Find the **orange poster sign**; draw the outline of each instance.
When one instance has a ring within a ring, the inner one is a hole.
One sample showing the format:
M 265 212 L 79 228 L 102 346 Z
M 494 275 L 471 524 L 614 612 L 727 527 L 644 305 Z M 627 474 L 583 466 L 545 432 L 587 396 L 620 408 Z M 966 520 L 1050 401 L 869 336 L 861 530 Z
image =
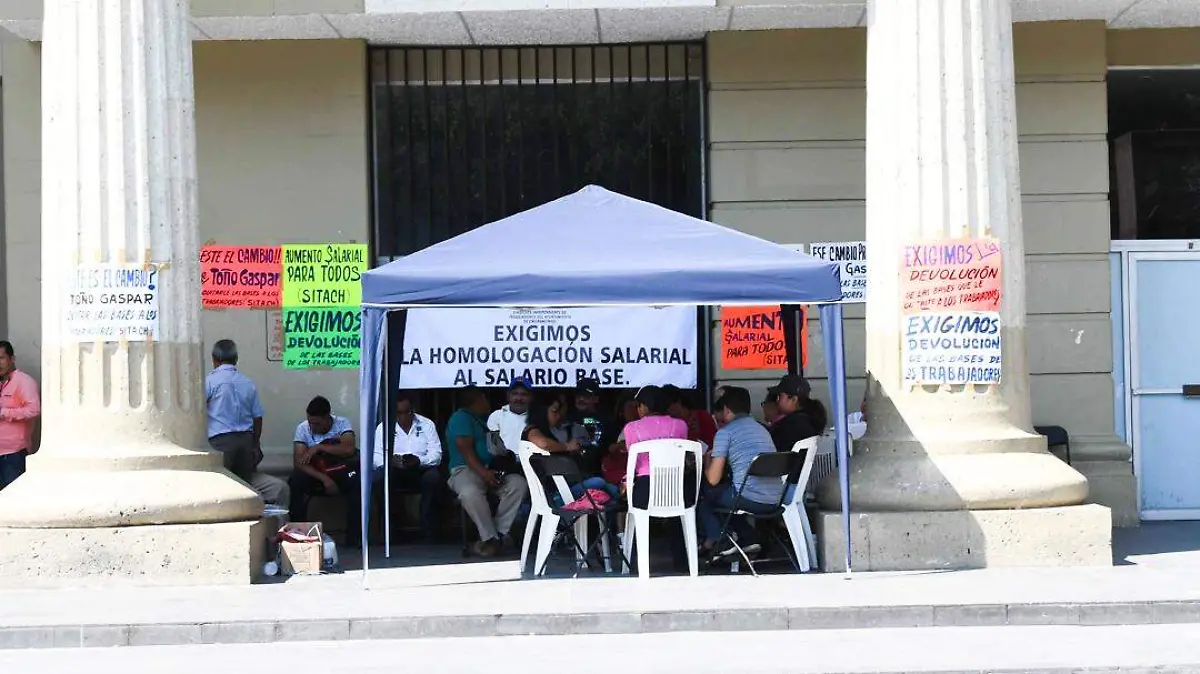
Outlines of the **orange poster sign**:
M 720 314 L 720 330 L 721 368 L 729 370 L 786 370 L 787 363 L 782 316 L 780 306 L 759 306 L 755 307 L 722 307 Z M 801 327 L 802 365 L 807 365 L 807 327 L 806 312 L 802 312 Z
M 204 246 L 200 254 L 202 305 L 206 308 L 270 309 L 280 307 L 282 283 L 282 252 L 280 246 Z
M 901 297 L 903 314 L 911 314 L 932 311 L 946 311 L 961 312 L 974 311 L 999 312 L 1002 291 L 1001 280 L 1002 255 L 999 242 L 989 239 L 953 239 L 913 243 L 905 246 L 901 263 Z

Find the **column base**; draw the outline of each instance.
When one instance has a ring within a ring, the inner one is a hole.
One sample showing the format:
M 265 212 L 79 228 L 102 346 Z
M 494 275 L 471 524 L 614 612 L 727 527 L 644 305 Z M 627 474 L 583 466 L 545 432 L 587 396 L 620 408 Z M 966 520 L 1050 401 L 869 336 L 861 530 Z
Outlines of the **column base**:
M 897 571 L 999 567 L 1112 566 L 1112 523 L 1110 510 L 1102 505 L 1086 505 L 1018 510 L 928 511 L 896 512 L 851 512 L 852 561 L 853 571 Z M 845 571 L 844 532 L 841 512 L 821 511 L 814 523 L 819 542 L 819 559 L 823 571 Z
M 248 585 L 259 579 L 266 559 L 271 526 L 267 520 L 223 523 L 93 528 L 20 529 L 0 528 L 0 588 L 27 588 L 192 585 Z

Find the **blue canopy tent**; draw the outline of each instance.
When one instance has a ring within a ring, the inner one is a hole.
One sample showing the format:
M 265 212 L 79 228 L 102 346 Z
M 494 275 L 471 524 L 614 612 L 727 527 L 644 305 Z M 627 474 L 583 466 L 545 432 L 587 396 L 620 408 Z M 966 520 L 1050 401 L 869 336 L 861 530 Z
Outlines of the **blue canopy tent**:
M 452 307 L 563 307 L 633 305 L 819 305 L 834 417 L 837 422 L 837 449 L 846 542 L 846 566 L 850 569 L 848 450 L 840 280 L 837 266 L 768 241 L 590 185 L 571 195 L 478 228 L 363 274 L 360 389 L 361 435 L 365 440 L 361 455 L 363 564 L 366 572 L 371 473 L 384 372 L 388 312 L 419 308 Z M 795 372 L 800 358 L 791 344 L 788 363 Z

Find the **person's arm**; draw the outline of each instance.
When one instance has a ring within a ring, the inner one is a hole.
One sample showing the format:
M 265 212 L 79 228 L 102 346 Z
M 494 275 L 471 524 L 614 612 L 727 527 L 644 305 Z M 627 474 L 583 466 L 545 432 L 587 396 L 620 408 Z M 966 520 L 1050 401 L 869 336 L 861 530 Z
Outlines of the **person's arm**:
M 338 458 L 348 458 L 353 456 L 356 451 L 356 442 L 355 433 L 351 430 L 346 430 L 340 434 L 335 444 L 322 445 L 322 451 Z
M 708 465 L 705 471 L 705 478 L 709 485 L 716 486 L 720 484 L 724 477 L 726 462 L 725 456 L 714 456 L 709 459 Z
M 431 467 L 435 467 L 441 464 L 442 445 L 436 427 L 432 422 L 424 423 L 426 441 L 424 453 L 419 458 L 422 466 Z
M 333 482 L 331 478 L 311 466 L 311 461 L 313 450 L 302 442 L 294 442 L 294 448 L 293 461 L 294 469 L 311 477 L 319 481 L 324 484 L 327 490 Z
M 35 383 L 30 379 L 22 381 L 15 392 L 14 390 L 17 406 L 0 408 L 0 419 L 7 421 L 26 421 L 40 416 L 40 400 Z
M 498 432 L 501 431 L 501 426 L 502 410 L 494 410 L 488 417 L 486 425 L 488 431 Z
M 251 401 L 253 419 L 252 430 L 254 446 L 261 449 L 261 439 L 263 424 L 264 411 L 256 388 L 254 388 L 252 394 L 252 403 Z
M 474 445 L 474 438 L 471 436 L 455 436 L 454 441 L 458 451 L 463 458 L 467 467 L 481 477 L 485 483 L 491 486 L 496 486 L 500 483 L 494 472 L 484 465 L 475 452 Z
M 723 430 L 716 434 L 710 453 L 705 471 L 705 478 L 709 485 L 716 486 L 724 479 L 725 470 L 729 448 L 729 441 L 730 435 L 727 431 Z
M 530 428 L 527 435 L 528 441 L 539 448 L 552 453 L 564 453 L 574 451 L 571 447 L 571 443 L 563 444 L 552 437 L 548 437 L 539 430 L 535 428 Z M 576 448 L 579 446 L 575 443 Z

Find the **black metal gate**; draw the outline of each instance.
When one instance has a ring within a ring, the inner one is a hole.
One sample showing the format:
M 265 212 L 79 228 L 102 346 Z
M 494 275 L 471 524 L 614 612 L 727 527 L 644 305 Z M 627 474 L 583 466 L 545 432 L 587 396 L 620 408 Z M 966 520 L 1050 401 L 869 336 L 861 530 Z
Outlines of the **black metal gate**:
M 406 255 L 461 233 L 594 184 L 697 217 L 705 217 L 703 113 L 704 52 L 701 42 L 600 46 L 482 48 L 377 48 L 370 51 L 374 172 L 374 251 L 382 260 Z

